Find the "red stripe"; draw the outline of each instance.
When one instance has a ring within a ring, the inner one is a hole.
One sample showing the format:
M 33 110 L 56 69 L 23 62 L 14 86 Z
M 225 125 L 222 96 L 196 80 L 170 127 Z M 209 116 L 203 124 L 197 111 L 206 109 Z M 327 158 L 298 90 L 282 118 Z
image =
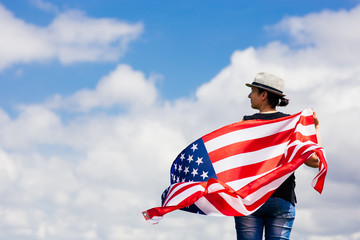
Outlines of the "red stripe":
M 170 196 L 165 198 L 164 203 L 168 203 L 170 201 L 178 195 L 190 188 L 196 185 L 204 185 L 195 181 L 194 183 L 186 185 L 185 187 L 181 187 L 180 189 L 175 189 L 176 187 L 180 185 L 184 185 L 184 183 L 179 183 L 175 184 L 171 190 L 169 191 L 167 196 Z M 169 195 L 172 194 L 171 196 Z M 165 205 L 166 207 L 166 204 Z
M 276 190 L 273 190 L 266 193 L 266 194 L 252 204 L 250 205 L 245 205 L 246 209 L 249 211 L 253 211 L 255 210 L 265 203 L 268 199 L 275 191 Z
M 285 131 L 268 136 L 260 138 L 234 143 L 218 149 L 209 153 L 209 156 L 212 163 L 214 163 L 225 158 L 235 155 L 247 152 L 251 152 L 260 150 L 269 147 L 283 143 L 288 141 L 293 132 L 293 128 Z
M 224 193 L 230 197 L 236 198 L 237 200 L 233 201 L 231 206 L 221 195 L 217 194 L 211 194 L 204 196 L 216 209 L 224 215 L 227 216 L 245 216 L 241 212 L 237 211 L 234 205 L 236 205 L 239 200 L 239 205 L 244 203 L 240 203 L 240 201 L 242 200 L 238 199 L 238 194 Z M 273 190 L 266 193 L 259 199 L 253 203 L 249 205 L 244 204 L 245 209 L 248 211 L 253 211 L 255 210 L 265 203 L 268 198 L 272 195 L 275 190 Z
M 315 143 L 318 143 L 316 134 L 311 135 L 307 136 L 304 135 L 299 132 L 295 132 L 291 138 L 292 139 L 291 143 L 292 142 L 296 140 L 298 140 L 302 142 L 311 141 Z
M 291 162 L 283 165 L 275 171 L 269 173 L 265 175 L 260 178 L 255 180 L 248 184 L 238 191 L 236 192 L 241 196 L 246 196 L 253 193 L 262 187 L 267 185 L 279 178 L 286 175 L 287 174 L 292 172 L 298 167 L 304 163 L 312 153 L 310 151 L 306 154 L 302 155 L 304 152 L 309 146 L 308 145 L 300 148 L 294 156 L 293 158 L 289 159 L 292 154 L 292 153 L 295 148 L 295 146 L 291 148 L 287 157 L 288 161 L 292 160 L 291 161 Z
M 144 217 L 148 220 L 153 218 L 155 216 L 161 216 L 165 215 L 165 214 L 191 205 L 195 202 L 200 198 L 202 197 L 204 193 L 200 191 L 198 191 L 186 197 L 185 199 L 175 206 L 165 206 L 154 208 L 148 210 L 143 212 Z
M 205 196 L 206 199 L 220 212 L 224 215 L 227 216 L 232 216 L 237 215 L 240 213 L 232 207 L 228 202 L 223 199 L 223 197 L 216 193 L 214 194 L 210 194 Z M 236 197 L 236 195 L 234 195 L 226 193 L 226 194 L 231 196 Z
M 228 125 L 224 127 L 214 131 L 202 137 L 203 141 L 206 142 L 210 140 L 225 134 L 235 131 L 254 127 L 259 126 L 270 124 L 277 122 L 285 121 L 291 118 L 295 118 L 297 116 L 301 114 L 302 113 L 299 113 L 294 115 L 288 116 L 282 118 L 271 120 L 252 120 L 242 121 Z
M 317 181 L 315 184 L 314 189 L 320 193 L 322 192 L 326 175 L 327 171 L 327 163 L 325 159 L 325 157 L 323 153 L 320 149 L 316 149 L 315 151 L 317 155 L 318 156 L 320 161 L 319 169 L 320 171 L 321 167 L 325 168 L 320 172 L 319 173 L 316 177 L 318 177 Z
M 256 176 L 267 172 L 279 166 L 282 161 L 283 154 L 274 158 L 269 159 L 265 161 L 254 164 L 248 165 L 243 166 L 231 169 L 228 170 L 217 174 L 218 179 L 221 181 L 226 183 L 229 182 L 245 178 Z
M 314 120 L 313 116 L 300 116 L 300 118 L 298 122 L 299 123 L 305 126 L 311 125 L 314 124 Z

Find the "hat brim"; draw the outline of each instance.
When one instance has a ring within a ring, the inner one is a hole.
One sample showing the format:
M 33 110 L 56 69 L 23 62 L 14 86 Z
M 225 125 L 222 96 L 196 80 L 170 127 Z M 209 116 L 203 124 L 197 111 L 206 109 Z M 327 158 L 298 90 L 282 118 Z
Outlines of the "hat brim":
M 286 95 L 278 91 L 274 90 L 270 88 L 268 88 L 265 86 L 261 86 L 248 83 L 244 84 L 249 87 L 253 87 L 260 88 L 273 93 L 282 97 L 286 96 Z

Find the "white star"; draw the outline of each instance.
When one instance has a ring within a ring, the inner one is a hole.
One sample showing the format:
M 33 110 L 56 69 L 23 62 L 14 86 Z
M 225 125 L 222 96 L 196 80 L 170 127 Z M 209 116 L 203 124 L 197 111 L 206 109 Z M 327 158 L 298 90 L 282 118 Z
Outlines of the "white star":
M 206 178 L 208 178 L 208 172 L 205 172 L 203 171 L 202 175 L 200 175 L 203 179 L 204 180 Z
M 192 177 L 195 177 L 195 175 L 199 174 L 197 173 L 198 169 L 193 169 L 192 173 L 190 173 L 194 176 Z
M 180 159 L 182 162 L 185 158 L 185 153 L 182 153 L 180 157 Z
M 174 164 L 174 168 L 176 172 L 177 169 L 177 164 Z
M 203 163 L 202 159 L 204 158 L 199 158 L 199 156 L 196 162 L 198 165 L 198 166 L 202 163 Z
M 177 177 L 176 182 L 180 182 L 180 177 Z
M 189 155 L 188 159 L 187 160 L 189 161 L 189 165 L 192 160 L 193 162 L 193 155 Z
M 198 149 L 197 146 L 199 144 L 193 144 L 191 148 L 193 151 L 193 152 Z
M 182 178 L 182 182 L 185 182 L 186 180 L 186 178 Z
M 178 171 L 181 172 L 182 170 L 182 165 L 179 165 Z
M 186 176 L 189 171 L 189 167 L 185 167 L 184 173 L 185 173 Z

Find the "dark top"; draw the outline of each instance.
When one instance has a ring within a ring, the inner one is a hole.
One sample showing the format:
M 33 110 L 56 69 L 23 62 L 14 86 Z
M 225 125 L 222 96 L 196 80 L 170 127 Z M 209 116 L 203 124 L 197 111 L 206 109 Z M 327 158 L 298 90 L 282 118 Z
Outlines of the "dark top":
M 290 202 L 291 202 L 294 206 L 296 202 L 295 187 L 295 176 L 293 172 L 286 180 L 285 180 L 271 196 L 272 197 L 278 197 L 286 200 Z M 279 118 L 287 116 L 289 116 L 289 114 L 285 114 L 281 112 L 277 112 L 273 113 L 257 113 L 252 115 L 248 115 L 243 117 L 243 120 L 259 120 L 257 119 L 264 120 L 270 120 Z

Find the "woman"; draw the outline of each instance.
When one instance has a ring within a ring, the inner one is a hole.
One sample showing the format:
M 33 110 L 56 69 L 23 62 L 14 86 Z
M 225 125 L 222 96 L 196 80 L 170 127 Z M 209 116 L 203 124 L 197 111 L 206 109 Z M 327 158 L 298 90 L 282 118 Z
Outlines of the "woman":
M 290 234 L 295 216 L 295 205 L 296 201 L 295 190 L 295 177 L 293 173 L 271 196 L 256 212 L 248 216 L 235 217 L 235 223 L 238 240 L 261 240 L 263 235 L 263 229 L 265 229 L 265 240 L 285 239 L 289 239 Z M 248 97 L 251 99 L 251 108 L 259 110 L 259 113 L 248 116 L 244 116 L 243 121 L 257 119 L 269 120 L 284 117 L 289 115 L 276 110 L 276 106 L 286 106 L 289 101 L 285 98 L 283 93 L 284 87 L 284 81 L 278 77 L 268 73 L 260 73 L 255 76 L 254 82 L 245 86 L 251 87 L 251 92 Z M 319 159 L 314 153 L 305 163 L 307 166 L 315 168 L 319 166 Z M 318 132 L 319 123 L 315 113 L 314 112 L 315 126 Z

